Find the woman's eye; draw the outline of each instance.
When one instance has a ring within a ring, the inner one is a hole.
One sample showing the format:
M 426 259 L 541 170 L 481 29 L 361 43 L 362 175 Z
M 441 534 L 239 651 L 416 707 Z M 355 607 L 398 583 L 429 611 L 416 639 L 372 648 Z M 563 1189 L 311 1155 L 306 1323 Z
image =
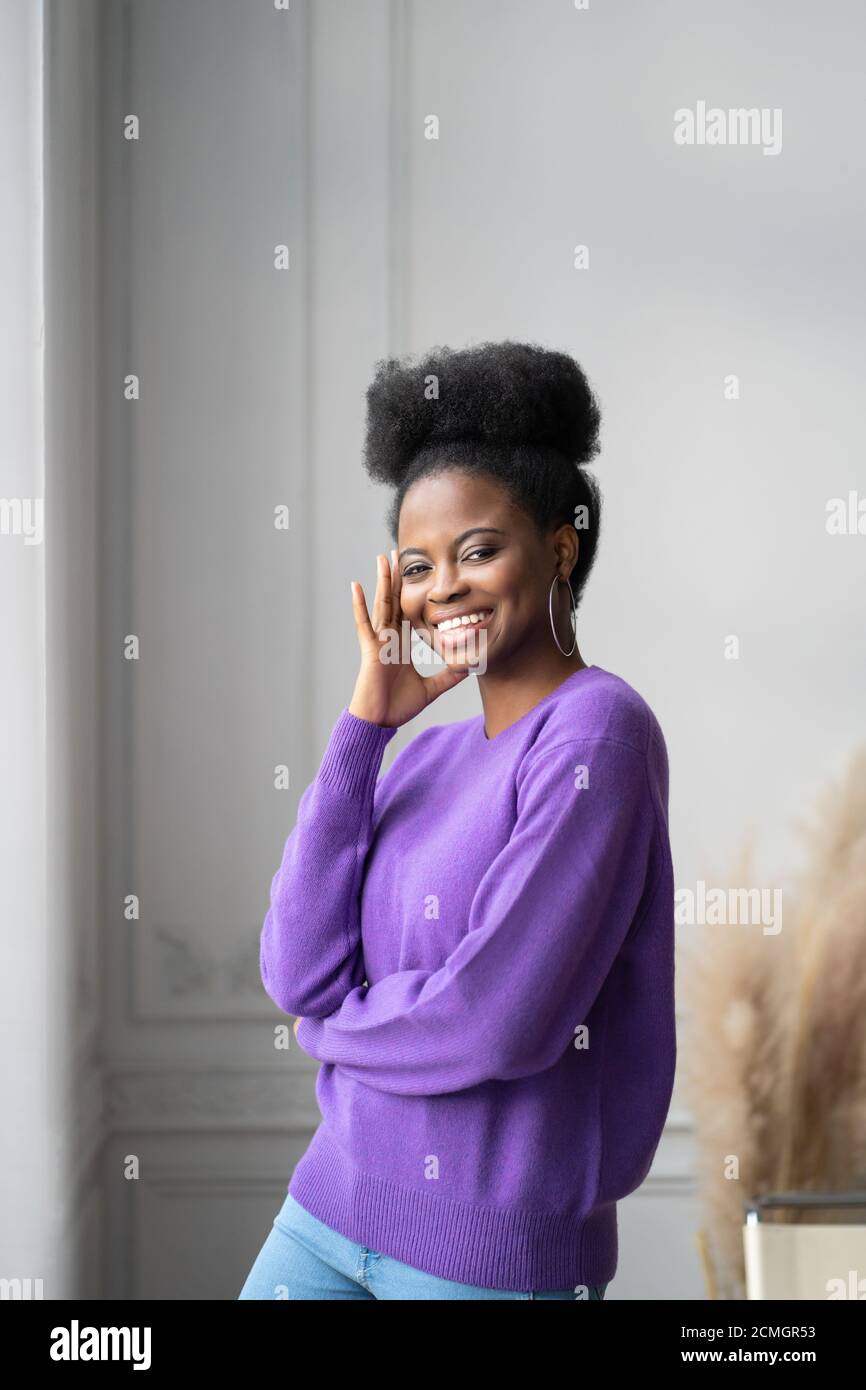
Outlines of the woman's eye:
M 479 547 L 468 553 L 464 558 L 466 560 L 479 556 L 483 558 L 487 558 L 496 553 L 496 547 Z M 407 568 L 402 575 L 403 579 L 410 579 L 421 573 L 425 572 L 426 567 L 422 564 L 418 563 Z

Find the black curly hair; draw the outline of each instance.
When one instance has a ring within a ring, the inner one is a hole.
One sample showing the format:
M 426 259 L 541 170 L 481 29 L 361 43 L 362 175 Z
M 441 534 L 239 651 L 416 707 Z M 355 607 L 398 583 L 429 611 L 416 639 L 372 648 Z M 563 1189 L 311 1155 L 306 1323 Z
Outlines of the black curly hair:
M 363 464 L 371 477 L 396 489 L 385 521 L 396 543 L 401 505 L 409 487 L 421 477 L 453 470 L 484 473 L 500 482 L 543 532 L 574 520 L 582 506 L 578 559 L 569 581 L 577 606 L 596 555 L 601 513 L 601 495 L 596 479 L 582 468 L 599 450 L 600 407 L 578 362 L 566 354 L 534 344 L 504 340 L 460 349 L 436 346 L 421 358 L 386 358 L 376 363 L 376 374 L 366 393 L 367 421 Z

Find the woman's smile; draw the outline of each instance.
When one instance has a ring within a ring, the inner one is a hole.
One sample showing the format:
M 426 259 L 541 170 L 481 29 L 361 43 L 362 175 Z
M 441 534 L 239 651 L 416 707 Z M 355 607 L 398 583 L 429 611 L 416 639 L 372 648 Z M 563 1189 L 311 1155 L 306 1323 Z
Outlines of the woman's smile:
M 486 607 L 464 610 L 460 614 L 444 615 L 430 623 L 443 646 L 453 646 L 459 643 L 467 632 L 475 632 L 487 629 L 494 613 L 493 608 Z

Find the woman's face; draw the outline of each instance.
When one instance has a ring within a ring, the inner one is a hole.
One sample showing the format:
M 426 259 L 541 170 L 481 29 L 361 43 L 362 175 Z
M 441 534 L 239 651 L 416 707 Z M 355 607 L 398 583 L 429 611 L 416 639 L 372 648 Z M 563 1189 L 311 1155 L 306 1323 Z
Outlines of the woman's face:
M 551 583 L 559 560 L 568 559 L 562 573 L 570 573 L 577 555 L 577 532 L 565 525 L 543 537 L 531 519 L 493 478 L 459 471 L 451 471 L 420 479 L 410 487 L 403 501 L 399 518 L 398 545 L 402 611 L 420 636 L 431 646 L 436 631 L 436 649 L 448 665 L 477 667 L 479 653 L 483 653 L 482 670 L 505 666 L 519 650 L 520 660 L 551 641 L 548 603 Z M 439 628 L 450 616 L 480 614 L 482 622 L 471 627 Z M 564 598 L 566 613 L 571 611 L 565 589 L 560 585 L 555 593 L 555 615 Z

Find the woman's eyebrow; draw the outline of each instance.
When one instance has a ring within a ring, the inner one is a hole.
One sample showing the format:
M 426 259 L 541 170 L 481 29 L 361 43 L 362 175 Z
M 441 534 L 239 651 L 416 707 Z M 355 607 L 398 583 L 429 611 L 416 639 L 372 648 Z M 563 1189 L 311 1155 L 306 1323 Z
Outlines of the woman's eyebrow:
M 493 533 L 505 536 L 506 532 L 500 528 L 489 526 L 477 526 L 469 529 L 459 534 L 454 540 L 453 545 L 458 545 L 470 536 L 477 533 Z M 408 555 L 413 554 L 422 555 L 427 552 L 417 547 L 407 547 L 399 553 L 398 559 L 401 559 Z

